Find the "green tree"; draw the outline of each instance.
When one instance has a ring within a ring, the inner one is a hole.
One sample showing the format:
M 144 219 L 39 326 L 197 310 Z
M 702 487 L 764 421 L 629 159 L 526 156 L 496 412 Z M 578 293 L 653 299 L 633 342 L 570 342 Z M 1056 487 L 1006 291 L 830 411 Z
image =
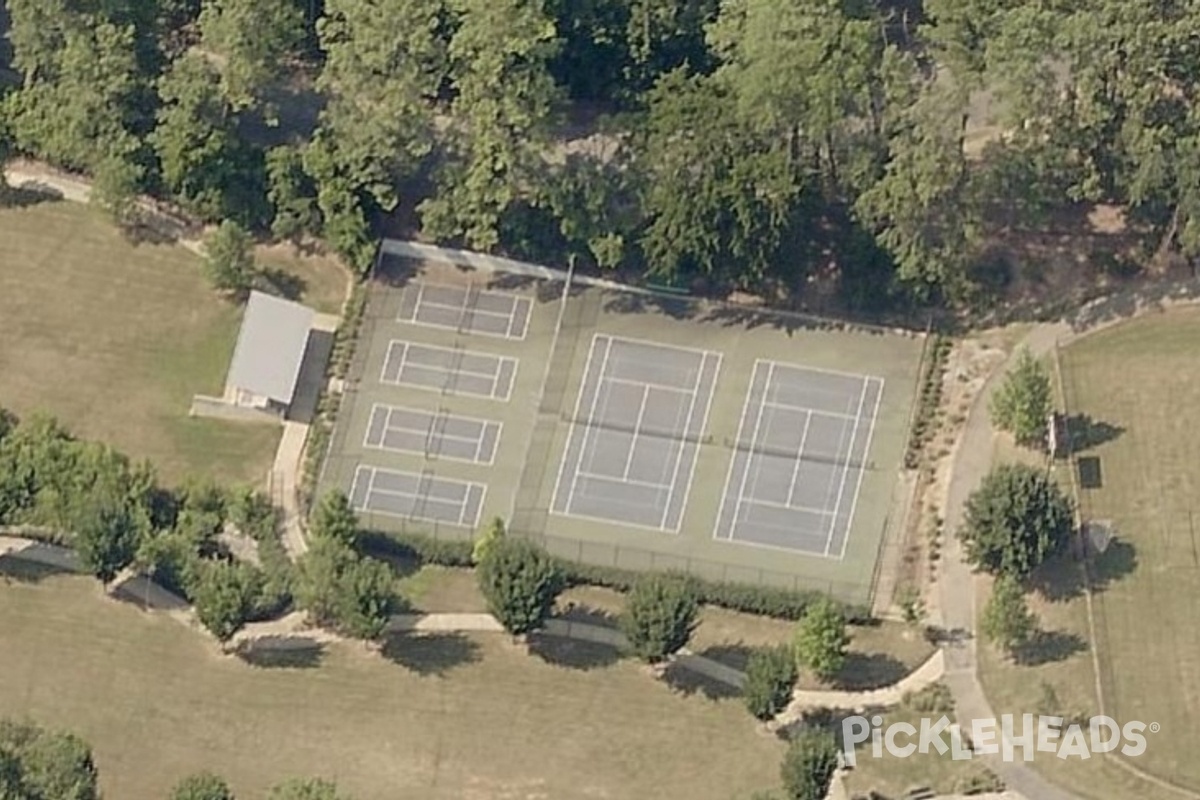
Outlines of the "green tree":
M 383 632 L 397 603 L 392 586 L 393 578 L 390 568 L 382 562 L 362 556 L 343 540 L 331 536 L 313 535 L 309 549 L 298 564 L 294 592 L 297 605 L 306 611 L 311 621 L 318 625 L 331 627 L 351 636 L 369 641 L 377 639 Z
M 200 623 L 222 643 L 229 641 L 244 625 L 252 608 L 260 586 L 257 573 L 248 565 L 219 560 L 205 562 L 194 587 L 193 600 L 196 613 Z
M 628 54 L 628 63 L 625 68 L 626 90 L 631 94 L 640 93 L 649 87 L 662 75 L 685 65 L 701 73 L 708 73 L 714 57 L 705 46 L 704 25 L 714 17 L 718 6 L 718 0 L 628 0 L 625 6 L 626 29 L 624 35 L 624 49 Z
M 271 232 L 276 238 L 297 240 L 306 233 L 320 233 L 320 214 L 317 204 L 317 189 L 314 181 L 304 169 L 303 150 L 295 146 L 279 146 L 268 151 L 266 157 L 268 198 L 273 210 Z
M 770 719 L 788 706 L 798 676 L 795 655 L 791 648 L 783 646 L 754 649 L 748 660 L 743 695 L 745 704 L 752 715 L 761 721 Z
M 540 627 L 548 615 L 563 584 L 561 573 L 550 557 L 542 548 L 526 539 L 499 538 L 492 543 L 477 570 L 479 586 L 490 611 L 509 632 L 515 635 L 526 634 Z
M 283 76 L 288 61 L 298 49 L 303 37 L 303 15 L 294 0 L 205 0 L 198 20 L 202 46 L 217 57 L 224 91 L 235 111 L 255 105 L 269 86 Z
M 19 800 L 99 800 L 97 785 L 98 775 L 89 746 L 82 740 L 72 734 L 44 729 L 28 723 L 17 723 L 0 720 L 0 753 L 9 753 L 8 770 L 13 771 L 12 760 L 19 764 L 21 786 L 24 793 L 16 795 Z
M 833 678 L 844 666 L 849 638 L 844 617 L 838 606 L 828 599 L 822 599 L 809 606 L 798 625 L 794 645 L 795 656 L 799 665 L 810 670 L 819 678 L 826 680 Z
M 113 153 L 101 159 L 95 167 L 89 201 L 106 213 L 119 228 L 127 229 L 138 222 L 138 197 L 146 170 L 128 155 Z
M 640 176 L 640 204 L 646 221 L 640 240 L 651 274 L 669 279 L 692 274 L 701 274 L 747 286 L 757 285 L 770 271 L 798 207 L 802 186 L 784 142 L 773 134 L 759 134 L 747 126 L 736 112 L 736 100 L 720 82 L 676 71 L 664 76 L 646 96 L 647 110 L 634 132 L 634 166 Z
M 559 47 L 553 19 L 546 13 L 541 0 L 451 0 L 458 24 L 449 44 L 450 75 L 455 94 L 451 108 L 453 125 L 448 132 L 448 160 L 438 174 L 436 195 L 420 205 L 423 231 L 440 240 L 461 240 L 473 248 L 488 252 L 500 244 L 500 224 L 505 214 L 526 193 L 525 187 L 544 171 L 542 154 L 549 140 L 549 124 L 561 97 L 548 68 Z
M 1043 470 L 1020 464 L 1005 464 L 993 469 L 967 500 L 964 524 L 958 533 L 971 564 L 991 573 L 1023 578 L 1050 556 L 1060 552 L 1068 542 L 1073 528 L 1072 505 L 1060 488 Z
M 205 252 L 204 263 L 206 273 L 211 284 L 217 290 L 239 300 L 244 300 L 253 284 L 256 271 L 252 253 L 253 242 L 248 232 L 232 220 L 225 220 L 207 239 L 204 246 Z
M 993 645 L 1011 656 L 1022 646 L 1029 642 L 1037 627 L 1036 617 L 1029 611 L 1022 588 L 1016 577 L 1001 575 L 996 580 L 980 621 L 982 633 Z
M 620 625 L 635 655 L 650 664 L 663 662 L 685 645 L 695 628 L 698 609 L 698 592 L 694 582 L 685 576 L 653 573 L 640 576 L 628 594 Z
M 134 28 L 69 14 L 54 22 L 54 31 L 36 35 L 40 46 L 54 42 L 54 51 L 32 56 L 25 69 L 38 76 L 5 98 L 6 112 L 14 139 L 20 149 L 72 170 L 89 170 L 111 153 L 128 153 L 137 146 L 131 129 L 139 118 L 138 97 L 142 85 L 134 45 Z
M 1029 447 L 1037 447 L 1044 444 L 1048 418 L 1052 407 L 1050 376 L 1046 366 L 1032 355 L 1028 348 L 1023 348 L 1014 366 L 1006 375 L 1003 383 L 992 397 L 990 411 L 993 423 L 1001 429 L 1012 433 L 1018 444 Z
M 472 551 L 472 562 L 477 565 L 484 561 L 496 542 L 506 537 L 506 527 L 503 519 L 496 515 L 486 525 L 475 538 Z
M 81 563 L 88 571 L 102 581 L 109 582 L 124 568 L 133 562 L 141 541 L 148 533 L 148 519 L 130 504 L 127 498 L 117 497 L 110 491 L 101 491 L 79 502 L 74 513 L 73 542 Z
M 176 784 L 172 790 L 169 800 L 235 800 L 234 794 L 224 779 L 212 773 L 206 772 L 200 772 L 186 777 Z
M 345 493 L 334 490 L 325 495 L 314 511 L 310 526 L 312 536 L 332 539 L 352 547 L 357 539 L 359 528 L 359 520 Z
M 157 124 L 150 138 L 160 163 L 164 183 L 186 209 L 207 221 L 230 219 L 246 227 L 253 227 L 264 221 L 267 214 L 264 155 L 236 133 L 232 104 L 222 91 L 218 70 L 197 51 L 189 51 L 174 61 L 157 84 L 161 104 L 157 114 Z
M 790 800 L 821 800 L 825 798 L 837 767 L 838 747 L 835 737 L 831 732 L 816 728 L 804 728 L 793 736 L 783 760 L 781 776 L 786 798 Z

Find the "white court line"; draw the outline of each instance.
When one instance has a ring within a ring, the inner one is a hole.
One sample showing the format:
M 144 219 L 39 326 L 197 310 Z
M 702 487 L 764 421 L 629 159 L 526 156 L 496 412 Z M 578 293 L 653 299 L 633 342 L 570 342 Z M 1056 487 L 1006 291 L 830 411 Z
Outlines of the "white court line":
M 852 420 L 856 418 L 853 415 L 845 413 L 827 411 L 810 407 L 773 402 L 764 402 L 762 406 L 766 407 L 789 411 L 800 411 L 812 414 L 817 414 L 831 418 Z
M 592 364 L 593 358 L 597 350 L 597 343 L 602 338 L 609 340 L 596 332 L 592 339 L 581 380 L 574 411 L 569 429 L 564 452 L 564 456 L 556 482 L 551 507 L 556 506 L 561 486 L 568 464 L 567 455 L 575 438 L 576 430 Z M 564 511 L 569 513 L 573 499 L 575 478 L 582 464 L 582 445 L 575 464 L 571 467 L 574 472 L 571 481 L 571 487 L 564 503 Z M 603 375 L 603 365 L 596 389 L 598 395 Z M 592 398 L 593 405 L 596 398 Z M 586 440 L 587 431 L 584 434 Z
M 510 323 L 507 330 L 510 338 L 518 341 L 522 341 L 526 339 L 532 316 L 532 301 L 525 297 L 517 297 L 517 301 L 514 306 L 510 319 Z M 526 305 L 526 311 L 522 327 L 518 335 L 512 335 L 512 322 L 516 319 L 517 310 L 520 306 L 522 302 Z
M 384 362 L 382 366 L 379 381 L 382 384 L 390 384 L 394 385 L 398 384 L 399 377 L 402 372 L 406 362 L 408 343 L 401 340 L 390 340 Z M 396 380 L 388 379 L 388 368 L 392 361 L 394 352 L 398 347 L 400 351 L 400 363 L 396 373 Z
M 671 488 L 666 484 L 659 484 L 648 481 L 620 478 L 614 476 L 582 471 L 577 471 L 577 477 L 623 484 L 662 491 Z
M 668 530 L 647 524 L 609 518 L 604 518 L 572 511 L 552 511 L 548 512 L 553 516 L 578 519 L 610 526 L 620 526 L 658 533 L 672 533 Z
M 412 323 L 416 321 L 424 295 L 425 283 L 417 283 L 418 293 L 417 297 L 413 305 L 412 310 L 407 319 L 398 315 L 397 320 L 401 322 Z
M 843 539 L 841 550 L 837 558 L 841 561 L 844 557 L 859 496 L 865 468 L 860 468 L 857 478 L 852 503 L 846 525 L 846 534 Z M 879 385 L 879 389 L 875 405 L 871 416 L 864 453 L 864 462 L 868 459 L 875 425 L 884 389 L 884 380 L 880 378 L 875 378 Z M 829 549 L 832 539 L 832 534 L 827 540 L 825 554 L 829 557 Z
M 689 392 L 688 388 L 655 383 L 641 380 L 635 380 L 610 376 L 606 381 L 613 383 L 634 386 L 651 388 L 663 391 L 667 391 L 679 394 L 685 394 Z
M 697 434 L 697 440 L 702 438 L 707 427 L 712 405 L 712 400 L 720 373 L 723 361 L 723 354 L 709 352 L 701 364 L 700 374 L 702 378 L 709 354 L 715 356 L 716 362 L 713 372 L 713 376 L 706 398 L 700 428 Z M 665 516 L 662 524 L 664 529 L 678 533 L 682 526 L 683 519 L 687 512 L 690 493 L 699 456 L 699 441 L 695 445 L 696 451 L 693 456 L 685 482 L 679 522 L 672 530 L 665 527 Z M 672 481 L 670 494 L 667 503 L 667 514 L 678 485 L 677 481 L 679 465 L 682 459 L 682 455 L 687 446 L 685 441 L 679 449 L 679 458 L 676 469 L 676 478 Z M 694 413 L 694 406 L 690 411 L 684 430 L 685 438 Z M 700 376 L 698 377 L 696 390 L 694 392 L 693 403 L 699 395 Z
M 636 421 L 634 427 L 633 435 L 622 476 L 623 481 L 627 479 L 641 431 L 642 424 L 650 390 L 650 386 L 644 386 Z
M 854 373 L 826 368 L 808 366 L 788 362 L 770 361 L 763 360 L 768 363 L 794 371 L 834 375 L 862 381 L 876 376 L 870 376 L 859 373 Z
M 774 501 L 755 498 L 748 498 L 744 501 L 744 505 L 759 506 L 784 510 L 805 512 L 810 513 L 824 517 L 835 514 L 827 509 L 820 509 L 804 506 L 795 506 L 785 503 L 781 503 Z
M 843 499 L 846 480 L 850 469 L 850 465 L 861 421 L 862 410 L 869 382 L 869 378 L 864 378 L 858 406 L 857 417 L 854 426 L 846 459 L 846 463 L 843 467 L 838 491 L 829 528 L 827 532 L 825 552 L 827 553 L 833 535 L 838 513 Z
M 360 481 L 364 473 L 373 470 L 368 466 L 359 464 L 356 468 L 354 478 L 352 482 L 350 496 L 352 498 L 357 494 L 357 490 Z M 359 507 L 359 510 L 366 508 L 365 504 L 370 494 L 370 485 L 368 484 L 367 490 L 363 495 L 363 500 L 364 506 Z
M 606 337 L 615 342 L 624 342 L 632 344 L 637 344 L 658 349 L 674 350 L 693 353 L 701 355 L 707 355 L 710 351 L 702 349 L 636 338 L 632 337 L 610 335 Z
M 740 514 L 742 505 L 746 498 L 745 490 L 751 468 L 754 464 L 759 434 L 763 413 L 763 407 L 760 403 L 756 411 L 756 419 L 749 447 L 749 455 L 745 465 L 733 515 L 733 520 L 735 524 Z M 763 397 L 768 396 L 774 371 L 774 362 L 768 362 L 768 369 L 763 391 Z M 755 373 L 758 368 L 756 363 Z
M 790 485 L 786 503 L 787 507 L 791 507 L 795 491 L 801 463 L 801 458 L 803 454 L 812 418 L 812 411 L 806 411 L 805 421 L 800 444 L 796 456 Z
M 684 427 L 682 432 L 683 440 L 677 440 L 677 446 L 674 456 L 675 462 L 671 481 L 668 485 L 670 489 L 660 520 L 660 526 L 666 531 L 666 519 L 669 514 L 683 458 L 683 453 L 686 448 L 686 439 L 695 407 L 704 373 L 704 368 L 707 362 L 708 354 L 706 353 L 701 362 L 696 381 L 692 389 L 687 413 L 684 420 Z M 686 511 L 686 497 L 684 509 Z
M 743 405 L 725 482 L 718 508 L 714 529 L 713 538 L 720 540 L 732 540 L 732 535 L 737 513 L 736 504 L 733 518 L 729 527 L 729 536 L 722 536 L 720 530 L 722 516 L 733 480 L 734 469 L 738 456 L 740 444 L 742 440 L 745 424 L 749 414 L 752 395 L 756 377 L 762 360 L 758 358 L 755 362 Z
M 496 296 L 502 296 L 508 298 L 512 304 L 507 314 L 489 310 L 473 309 L 472 316 L 486 316 L 509 320 L 504 333 L 471 329 L 470 333 L 498 338 L 516 340 L 525 340 L 527 333 L 531 314 L 527 314 L 524 326 L 519 336 L 511 334 L 512 323 L 516 316 L 517 309 L 522 302 L 532 305 L 528 298 L 505 292 L 481 288 L 480 293 Z M 420 320 L 419 312 L 422 307 L 436 308 L 452 310 L 457 308 L 465 311 L 470 294 L 468 290 L 464 295 L 463 306 L 458 306 L 425 300 L 425 286 L 448 289 L 460 289 L 461 287 L 452 284 L 430 283 L 422 282 L 418 284 L 419 293 L 410 318 L 406 319 L 398 317 L 399 321 L 425 327 L 451 330 L 452 326 Z

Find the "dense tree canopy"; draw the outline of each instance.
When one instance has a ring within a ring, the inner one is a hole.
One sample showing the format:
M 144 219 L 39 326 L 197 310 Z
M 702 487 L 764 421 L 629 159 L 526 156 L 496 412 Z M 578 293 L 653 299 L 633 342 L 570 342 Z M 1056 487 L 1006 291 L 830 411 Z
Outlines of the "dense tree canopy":
M 816 278 L 840 281 L 843 302 L 857 308 L 912 310 L 912 301 L 971 307 L 1004 287 L 1005 249 L 1024 232 L 1043 232 L 1082 203 L 1108 202 L 1124 212 L 1129 241 L 1094 242 L 1079 223 L 1071 231 L 1106 256 L 1145 267 L 1191 261 L 1200 255 L 1200 13 L 1195 4 L 1152 0 L 1089 0 L 1057 5 L 1024 0 L 924 0 L 917 25 L 898 25 L 886 5 L 864 0 L 538 0 L 324 0 L 161 0 L 146 3 L 9 0 L 13 65 L 25 80 L 1 101 L 15 151 L 96 175 L 105 209 L 122 222 L 137 190 L 163 194 L 205 221 L 226 219 L 286 238 L 316 235 L 362 271 L 370 267 L 376 234 L 393 231 L 555 262 L 624 269 L 660 280 L 707 279 L 712 286 L 803 294 Z

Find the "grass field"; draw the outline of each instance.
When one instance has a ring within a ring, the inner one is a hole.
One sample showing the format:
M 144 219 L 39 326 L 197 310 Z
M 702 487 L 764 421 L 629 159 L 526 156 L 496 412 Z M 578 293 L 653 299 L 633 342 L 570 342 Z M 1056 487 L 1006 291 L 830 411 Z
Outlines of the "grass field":
M 1098 482 L 1081 490 L 1084 518 L 1114 521 L 1119 537 L 1093 568 L 1096 650 L 1101 668 L 1104 713 L 1120 721 L 1159 722 L 1163 732 L 1148 736 L 1147 751 L 1131 763 L 1143 771 L 1193 790 L 1200 790 L 1200 764 L 1193 755 L 1200 741 L 1194 717 L 1200 712 L 1200 634 L 1194 624 L 1200 613 L 1200 563 L 1192 519 L 1200 476 L 1200 438 L 1189 410 L 1200 404 L 1200 383 L 1196 377 L 1196 343 L 1200 341 L 1200 310 L 1173 310 L 1090 335 L 1061 352 L 1068 411 L 1075 416 L 1078 460 Z M 1060 566 L 1051 580 L 1057 600 L 1034 600 L 1044 627 L 1057 633 L 1059 654 L 1039 666 L 1016 666 L 981 648 L 981 675 L 996 711 L 1037 711 L 1044 684 L 1052 685 L 1066 708 L 1086 714 L 1098 713 L 1087 616 L 1076 567 Z M 1167 790 L 1138 779 L 1105 758 L 1085 762 L 1041 759 L 1034 765 L 1084 797 L 1106 800 L 1138 796 L 1173 797 Z
M 729 800 L 776 784 L 783 743 L 757 729 L 736 698 L 711 699 L 707 693 L 673 690 L 630 661 L 580 656 L 581 644 L 545 644 L 532 656 L 500 636 L 449 636 L 396 642 L 385 649 L 386 659 L 367 655 L 354 646 L 334 647 L 316 664 L 290 668 L 250 666 L 232 657 L 219 657 L 205 639 L 170 620 L 103 598 L 94 581 L 78 577 L 33 573 L 22 567 L 0 590 L 0 715 L 29 715 L 46 724 L 71 728 L 93 743 L 106 797 L 161 798 L 176 779 L 200 768 L 224 773 L 240 796 L 260 796 L 265 787 L 291 775 L 321 775 L 335 779 L 358 800 L 394 800 L 398 797 L 456 800 L 586 800 L 654 797 L 666 800 Z
M 166 481 L 174 481 L 189 473 L 218 475 L 230 481 L 259 480 L 269 467 L 279 435 L 278 427 L 190 419 L 187 414 L 193 393 L 220 393 L 240 321 L 240 310 L 218 298 L 204 283 L 198 258 L 178 246 L 130 243 L 86 205 L 49 201 L 36 205 L 0 210 L 0 370 L 0 403 L 23 415 L 40 409 L 58 416 L 77 436 L 106 442 L 137 458 L 150 458 Z M 332 285 L 326 270 L 300 276 L 322 306 L 335 303 L 342 289 Z

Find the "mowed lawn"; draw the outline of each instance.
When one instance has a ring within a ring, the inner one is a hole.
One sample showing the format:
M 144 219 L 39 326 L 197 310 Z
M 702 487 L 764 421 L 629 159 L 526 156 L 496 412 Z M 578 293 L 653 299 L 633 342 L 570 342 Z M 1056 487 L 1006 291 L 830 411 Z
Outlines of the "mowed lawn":
M 241 310 L 217 297 L 206 285 L 198 257 L 175 245 L 131 244 L 95 212 L 84 205 L 67 202 L 47 202 L 25 207 L 0 210 L 0 404 L 25 415 L 41 409 L 58 417 L 79 437 L 104 441 L 137 458 L 150 458 L 165 479 L 173 482 L 190 473 L 218 476 L 228 482 L 261 480 L 270 466 L 280 432 L 275 426 L 190 419 L 187 412 L 193 393 L 220 393 L 240 322 Z
M 1089 416 L 1092 445 L 1079 450 L 1079 459 L 1098 469 L 1099 485 L 1082 489 L 1082 509 L 1087 518 L 1113 520 L 1118 533 L 1118 544 L 1104 556 L 1097 570 L 1100 584 L 1096 597 L 1097 650 L 1102 668 L 1106 713 L 1122 721 L 1159 722 L 1163 732 L 1151 738 L 1146 753 L 1137 759 L 1138 767 L 1200 791 L 1200 725 L 1200 626 L 1200 432 L 1196 411 L 1200 406 L 1200 309 L 1180 309 L 1137 320 L 1084 338 L 1063 353 L 1064 380 L 1070 412 Z
M 758 729 L 736 698 L 713 700 L 700 691 L 686 695 L 656 680 L 631 661 L 572 651 L 571 666 L 549 663 L 496 635 L 399 641 L 384 658 L 349 645 L 333 647 L 315 667 L 261 667 L 218 655 L 209 640 L 173 621 L 104 597 L 90 578 L 56 575 L 31 578 L 24 567 L 0 591 L 0 715 L 29 715 L 46 724 L 71 728 L 93 743 L 106 797 L 164 798 L 171 784 L 189 772 L 209 768 L 224 774 L 241 797 L 258 797 L 266 787 L 291 775 L 320 775 L 334 779 L 358 800 L 490 800 L 597 799 L 726 800 L 776 785 L 784 744 Z

